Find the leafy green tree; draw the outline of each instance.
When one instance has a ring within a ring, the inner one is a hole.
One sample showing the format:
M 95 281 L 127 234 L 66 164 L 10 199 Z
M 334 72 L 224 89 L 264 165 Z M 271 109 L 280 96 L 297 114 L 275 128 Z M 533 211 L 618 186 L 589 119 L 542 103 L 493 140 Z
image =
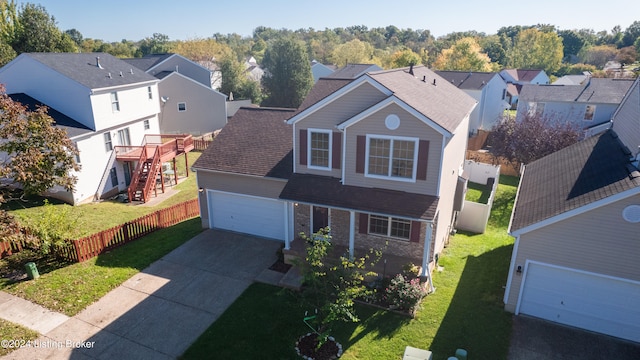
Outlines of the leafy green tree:
M 640 21 L 634 21 L 624 32 L 624 34 L 622 40 L 622 47 L 626 47 L 634 45 L 638 38 L 640 38 Z
M 439 70 L 472 71 L 492 71 L 497 68 L 487 54 L 481 52 L 481 48 L 474 38 L 467 37 L 458 40 L 451 48 L 443 50 L 434 62 L 433 67 Z
M 397 51 L 391 55 L 390 60 L 390 68 L 397 68 L 406 67 L 412 64 L 416 65 L 422 63 L 422 59 L 420 55 L 414 52 L 410 49 L 405 49 Z
M 4 91 L 3 86 L 0 90 L 0 139 L 4 139 L 0 144 L 0 176 L 0 178 L 7 180 L 0 183 L 0 202 L 4 201 L 10 189 L 18 185 L 23 191 L 24 195 L 39 194 L 57 185 L 69 190 L 73 189 L 76 182 L 75 177 L 70 172 L 80 170 L 73 157 L 79 153 L 73 143 L 68 137 L 65 130 L 53 126 L 53 119 L 47 115 L 46 108 L 40 108 L 35 111 L 30 111 L 21 104 L 13 101 Z
M 266 97 L 262 105 L 267 106 L 289 107 L 294 108 L 300 105 L 313 85 L 313 79 L 309 60 L 303 44 L 290 37 L 278 39 L 269 45 L 265 53 L 262 65 L 265 71 L 262 81 L 262 84 Z
M 632 64 L 636 61 L 636 54 L 637 56 L 636 50 L 634 46 L 629 46 L 619 49 L 618 51 L 615 58 L 616 61 L 623 65 L 627 65 Z
M 563 47 L 561 38 L 554 32 L 548 32 L 539 30 L 535 28 L 532 28 L 521 31 L 516 37 L 513 46 L 508 53 L 509 66 L 515 68 L 522 68 L 541 69 L 550 74 L 554 73 L 560 68 L 563 57 Z
M 600 69 L 602 69 L 608 61 L 614 60 L 617 53 L 617 48 L 613 45 L 598 45 L 589 47 L 583 49 L 579 55 L 579 57 L 583 63 L 593 65 Z
M 83 36 L 80 31 L 74 28 L 75 29 L 70 29 L 65 31 L 64 33 L 68 35 L 76 44 L 78 47 L 81 46 L 84 40 Z
M 349 63 L 372 63 L 374 52 L 374 48 L 367 42 L 365 42 L 355 39 L 343 44 L 336 46 L 332 54 L 331 58 L 334 64 L 338 66 L 345 66 Z
M 480 39 L 479 44 L 481 47 L 481 51 L 488 55 L 492 62 L 496 63 L 502 66 L 506 66 L 507 64 L 506 51 L 504 47 L 503 42 L 500 36 L 496 35 L 492 35 Z
M 230 54 L 223 57 L 218 63 L 221 74 L 221 86 L 219 90 L 222 93 L 229 96 L 232 92 L 235 99 L 251 99 L 253 103 L 261 103 L 261 91 L 258 83 L 247 78 L 244 65 L 239 61 L 235 55 Z
M 10 45 L 5 43 L 3 40 L 0 40 L 0 67 L 4 66 L 5 65 L 15 58 L 17 55 L 16 53 Z
M 63 36 L 63 33 L 56 26 L 55 18 L 49 15 L 43 6 L 28 3 L 20 7 L 17 19 L 17 25 L 14 30 L 14 35 L 11 44 L 14 50 L 19 54 L 25 52 L 68 52 L 77 50 L 75 44 L 68 36 Z
M 140 57 L 151 54 L 159 54 L 166 53 L 170 52 L 170 45 L 169 38 L 167 35 L 159 33 L 153 33 L 152 37 L 148 37 L 140 41 L 139 48 L 139 53 Z
M 563 30 L 558 32 L 558 34 L 562 39 L 563 48 L 564 54 L 564 59 L 568 59 L 572 55 L 577 56 L 580 51 L 585 45 L 586 41 L 577 31 L 573 30 Z

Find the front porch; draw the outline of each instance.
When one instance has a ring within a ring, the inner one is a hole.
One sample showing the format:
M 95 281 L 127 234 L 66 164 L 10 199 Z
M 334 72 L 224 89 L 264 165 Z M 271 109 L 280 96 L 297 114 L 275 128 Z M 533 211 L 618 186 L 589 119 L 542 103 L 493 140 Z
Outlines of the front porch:
M 382 250 L 382 254 L 378 261 L 371 265 L 370 262 L 365 265 L 365 271 L 374 273 L 378 276 L 383 277 L 391 276 L 403 272 L 408 264 L 414 264 L 418 269 L 420 275 L 422 272 L 421 259 L 419 258 L 397 255 L 393 254 L 388 251 Z M 304 239 L 298 238 L 291 242 L 289 249 L 283 250 L 285 263 L 294 265 L 300 261 L 304 261 L 306 254 L 306 244 Z M 328 255 L 329 258 L 336 261 L 342 256 L 349 257 L 349 247 L 337 244 L 333 244 Z M 366 248 L 354 248 L 354 257 L 359 258 L 364 257 L 368 254 L 370 249 Z M 375 260 L 375 254 L 370 256 L 371 261 Z

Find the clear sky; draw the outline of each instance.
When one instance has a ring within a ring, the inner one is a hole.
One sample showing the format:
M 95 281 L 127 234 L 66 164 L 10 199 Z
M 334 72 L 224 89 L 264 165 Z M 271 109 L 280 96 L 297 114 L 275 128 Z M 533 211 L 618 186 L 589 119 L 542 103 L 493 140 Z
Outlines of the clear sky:
M 49 14 L 54 16 L 61 30 L 76 29 L 86 38 L 100 39 L 111 42 L 124 39 L 137 41 L 156 33 L 167 34 L 171 40 L 181 40 L 210 37 L 216 33 L 237 33 L 243 36 L 250 36 L 254 28 L 261 26 L 292 29 L 309 28 L 319 29 L 364 25 L 369 28 L 393 25 L 402 29 L 427 29 L 436 37 L 453 32 L 472 30 L 494 35 L 502 26 L 546 24 L 556 25 L 560 29 L 592 29 L 596 31 L 609 30 L 619 24 L 623 30 L 640 18 L 640 0 L 618 0 L 609 2 L 600 0 L 543 0 L 521 1 L 475 0 L 417 0 L 409 1 L 387 0 L 239 0 L 59 0 L 16 0 L 20 4 L 28 2 L 43 5 Z

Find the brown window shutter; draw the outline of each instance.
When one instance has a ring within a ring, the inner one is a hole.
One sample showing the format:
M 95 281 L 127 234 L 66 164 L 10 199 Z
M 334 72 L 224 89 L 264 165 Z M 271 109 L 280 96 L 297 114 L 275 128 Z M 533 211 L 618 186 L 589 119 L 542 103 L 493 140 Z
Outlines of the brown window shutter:
M 364 173 L 365 164 L 366 144 L 366 136 L 362 135 L 358 135 L 360 136 L 357 136 L 357 141 L 356 146 L 357 144 L 356 155 L 356 173 Z
M 341 167 L 341 143 L 342 145 L 341 136 L 342 134 L 339 132 L 333 132 L 332 137 L 332 168 L 335 169 L 340 169 Z
M 301 165 L 307 165 L 307 130 L 305 129 L 301 129 L 299 133 L 299 152 L 300 156 L 299 157 L 299 161 Z
M 419 141 L 418 157 L 417 172 L 417 177 L 416 175 L 417 180 L 426 180 L 427 176 L 428 159 L 429 149 L 429 141 L 423 140 Z
M 420 236 L 421 222 L 417 221 L 412 221 L 411 225 L 410 236 L 410 242 L 416 242 L 416 243 L 420 241 Z
M 368 214 L 364 213 L 359 213 L 359 233 L 363 234 L 367 234 L 368 232 L 368 225 L 369 219 Z

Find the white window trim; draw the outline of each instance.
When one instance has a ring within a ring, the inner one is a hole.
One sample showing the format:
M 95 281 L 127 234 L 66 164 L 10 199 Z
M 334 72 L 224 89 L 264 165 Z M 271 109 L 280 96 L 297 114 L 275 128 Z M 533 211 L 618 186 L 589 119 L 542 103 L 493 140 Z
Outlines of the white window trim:
M 366 134 L 366 141 L 365 164 L 365 177 L 380 179 L 414 183 L 416 182 L 419 145 L 419 138 L 382 135 L 372 135 Z M 393 149 L 393 140 L 408 141 L 414 141 L 414 155 L 413 162 L 412 177 L 410 178 L 397 177 L 389 175 L 385 176 L 376 174 L 369 174 L 369 164 L 370 142 L 371 139 L 378 139 L 391 140 L 389 159 L 389 168 L 388 173 L 391 174 L 391 169 L 393 165 L 392 157 Z
M 396 217 L 384 216 L 380 215 L 370 214 L 368 217 L 368 221 L 367 234 L 377 236 L 382 236 L 403 241 L 407 241 L 410 242 L 411 238 L 411 228 L 413 225 L 413 221 L 407 219 Z M 409 230 L 409 238 L 404 238 L 391 235 L 392 219 L 397 219 L 409 222 L 410 229 Z M 370 231 L 371 225 L 371 216 L 376 216 L 387 219 L 387 235 L 377 233 L 373 233 Z
M 147 89 L 148 96 L 148 100 L 153 100 L 153 91 L 151 86 L 148 86 Z
M 325 129 L 321 129 L 309 128 L 307 131 L 307 168 L 312 169 L 328 171 L 332 171 L 333 144 L 333 131 Z M 311 164 L 312 156 L 312 143 L 311 139 L 312 133 L 324 133 L 329 135 L 329 142 L 328 146 L 329 150 L 328 161 L 328 166 L 326 167 L 314 165 Z
M 143 130 L 150 130 L 150 123 L 149 119 L 147 119 L 143 121 Z
M 112 112 L 115 113 L 120 112 L 120 107 L 118 93 L 115 91 L 110 93 L 110 97 L 111 103 Z M 115 104 L 115 108 L 114 106 Z
M 113 140 L 111 133 L 107 132 L 104 133 L 103 134 L 103 142 L 105 145 L 105 152 L 113 151 L 114 147 Z M 108 147 L 111 149 L 107 149 L 107 143 L 108 144 L 110 145 Z M 108 140 L 107 142 L 107 138 L 108 136 Z

